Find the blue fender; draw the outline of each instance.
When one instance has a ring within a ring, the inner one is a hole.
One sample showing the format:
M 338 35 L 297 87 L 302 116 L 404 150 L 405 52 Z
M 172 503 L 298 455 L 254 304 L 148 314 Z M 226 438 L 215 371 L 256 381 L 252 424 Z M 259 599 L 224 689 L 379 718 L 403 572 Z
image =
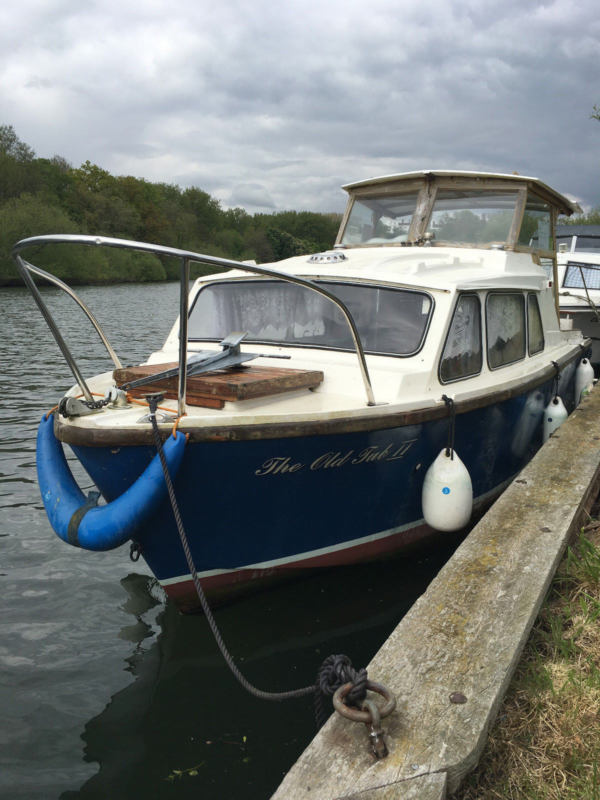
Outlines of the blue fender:
M 156 510 L 167 494 L 165 479 L 158 453 L 137 480 L 120 496 L 108 504 L 100 506 L 95 505 L 99 493 L 91 493 L 87 499 L 77 484 L 66 461 L 62 445 L 54 434 L 54 417 L 43 417 L 38 430 L 36 459 L 39 486 L 47 515 L 54 530 L 63 541 L 88 550 L 101 551 L 116 548 L 131 538 L 136 529 Z M 171 478 L 174 480 L 182 461 L 186 440 L 182 433 L 177 432 L 176 437 L 169 436 L 163 447 Z

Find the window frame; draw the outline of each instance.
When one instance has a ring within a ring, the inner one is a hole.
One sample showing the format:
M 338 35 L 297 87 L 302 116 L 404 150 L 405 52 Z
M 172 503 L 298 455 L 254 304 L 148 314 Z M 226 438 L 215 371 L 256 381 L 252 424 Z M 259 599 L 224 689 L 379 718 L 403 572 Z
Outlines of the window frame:
M 541 312 L 539 305 L 538 296 L 536 292 L 528 292 L 527 295 L 526 305 L 527 323 L 527 355 L 531 357 L 545 350 L 545 341 L 544 330 Z M 531 299 L 535 300 L 535 305 L 539 319 L 541 332 L 541 338 L 542 346 L 538 350 L 532 351 L 531 348 L 530 325 L 530 321 L 529 304 Z
M 595 272 L 600 279 L 600 267 L 598 264 L 572 260 L 567 258 L 561 288 L 569 289 L 598 291 L 600 286 L 589 285 L 586 277 L 591 277 Z M 580 285 L 574 285 L 572 280 L 567 282 L 571 270 L 576 270 L 579 276 L 581 283 Z M 586 270 L 589 270 L 589 276 L 585 275 Z
M 491 249 L 495 247 L 509 248 L 511 236 L 515 226 L 515 218 L 519 210 L 519 204 L 521 199 L 518 188 L 510 187 L 492 189 L 482 188 L 464 188 L 457 186 L 445 186 L 440 183 L 435 194 L 432 198 L 424 231 L 436 233 L 430 230 L 434 214 L 440 210 L 435 207 L 440 200 L 450 200 L 452 197 L 443 197 L 444 194 L 450 195 L 454 194 L 456 201 L 460 199 L 459 195 L 467 195 L 464 199 L 466 204 L 470 196 L 475 208 L 477 201 L 487 197 L 511 199 L 513 204 L 505 209 L 510 213 L 510 220 L 507 226 L 505 237 L 498 239 L 487 239 L 477 242 L 468 241 L 455 238 L 444 239 L 435 237 L 433 241 L 434 246 L 447 247 L 460 247 L 478 249 Z M 465 207 L 462 211 L 471 211 Z
M 453 309 L 440 357 L 438 365 L 438 379 L 441 385 L 446 385 L 471 378 L 476 377 L 482 373 L 484 361 L 483 354 L 483 330 L 482 307 L 481 296 L 476 292 L 468 291 L 458 293 Z M 466 297 L 473 297 L 477 300 L 479 315 L 479 342 L 481 358 L 478 371 L 447 380 L 442 378 L 442 366 L 444 354 L 452 328 L 459 302 Z
M 485 303 L 485 319 L 486 341 L 486 360 L 489 371 L 496 371 L 517 363 L 526 359 L 528 355 L 527 326 L 527 310 L 524 292 L 517 290 L 495 290 L 487 292 Z M 488 314 L 488 306 L 490 298 L 498 296 L 516 296 L 521 298 L 523 314 L 523 334 L 524 342 L 523 355 L 511 361 L 495 366 L 491 365 L 489 356 L 490 352 Z
M 520 250 L 531 252 L 546 253 L 550 252 L 556 254 L 552 245 L 556 243 L 555 228 L 555 211 L 551 203 L 545 199 L 538 193 L 528 187 L 524 202 L 518 230 L 515 242 L 515 246 Z M 549 247 L 542 247 L 539 242 L 536 246 L 520 240 L 530 199 L 546 205 L 548 208 L 549 235 Z
M 320 284 L 326 284 L 330 291 L 332 285 L 354 286 L 364 288 L 382 289 L 394 292 L 399 292 L 427 297 L 430 302 L 430 307 L 427 319 L 418 348 L 410 353 L 398 353 L 368 350 L 363 347 L 364 353 L 368 355 L 397 358 L 410 358 L 420 353 L 425 345 L 435 310 L 435 298 L 431 293 L 423 289 L 416 289 L 400 286 L 383 285 L 379 283 L 363 281 L 347 281 L 331 279 L 319 279 L 314 282 Z M 311 349 L 353 353 L 357 351 L 354 347 L 343 347 L 311 343 L 276 341 L 263 339 L 247 338 L 244 343 L 275 347 Z M 193 300 L 188 313 L 188 323 L 199 297 L 204 289 L 220 284 L 230 285 L 234 283 L 245 284 L 259 282 L 268 282 L 295 285 L 290 282 L 274 277 L 263 278 L 259 277 L 246 278 L 225 279 L 211 281 L 200 287 Z M 219 337 L 191 337 L 188 327 L 188 342 L 220 342 Z M 303 286 L 307 291 L 311 290 Z
M 394 247 L 404 247 L 413 244 L 411 236 L 415 223 L 415 219 L 421 196 L 421 187 L 411 185 L 395 193 L 382 191 L 378 193 L 373 191 L 365 192 L 359 192 L 353 195 L 341 222 L 336 244 L 344 248 L 363 248 L 389 246 Z M 414 196 L 414 204 L 405 240 L 398 240 L 391 238 L 384 241 L 371 242 L 367 241 L 355 242 L 345 242 L 344 238 L 348 231 L 349 224 L 357 204 L 368 206 L 369 202 L 377 202 L 402 197 Z

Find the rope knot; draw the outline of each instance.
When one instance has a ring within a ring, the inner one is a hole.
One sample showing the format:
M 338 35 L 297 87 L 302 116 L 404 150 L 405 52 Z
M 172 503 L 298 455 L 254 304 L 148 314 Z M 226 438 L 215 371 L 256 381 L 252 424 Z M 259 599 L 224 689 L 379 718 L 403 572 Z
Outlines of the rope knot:
M 343 654 L 335 654 L 327 657 L 323 662 L 318 672 L 315 690 L 315 709 L 318 728 L 322 726 L 327 719 L 331 711 L 325 699 L 333 696 L 339 687 L 349 682 L 353 685 L 346 698 L 347 705 L 359 706 L 366 697 L 368 676 L 365 668 L 355 670 L 349 657 Z

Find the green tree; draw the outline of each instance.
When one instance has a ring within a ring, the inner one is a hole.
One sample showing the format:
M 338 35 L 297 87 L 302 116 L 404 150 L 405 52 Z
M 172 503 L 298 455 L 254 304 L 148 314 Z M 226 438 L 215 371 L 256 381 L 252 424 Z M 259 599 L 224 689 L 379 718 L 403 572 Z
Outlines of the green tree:
M 11 255 L 12 248 L 18 240 L 32 236 L 58 232 L 67 233 L 77 233 L 77 226 L 65 213 L 61 208 L 47 204 L 42 198 L 24 193 L 20 197 L 10 199 L 0 207 L 0 281 L 3 285 L 20 282 Z M 48 260 L 46 252 L 40 252 L 34 261 L 37 265 L 52 271 L 52 267 L 58 268 L 60 277 L 71 277 L 72 257 L 65 252 L 65 260 L 58 264 L 55 259 Z
M 33 167 L 35 153 L 30 147 L 18 138 L 12 126 L 4 125 L 0 127 L 0 202 L 11 197 L 15 197 L 26 191 L 33 192 L 37 190 L 35 171 Z
M 275 261 L 276 257 L 268 237 L 266 230 L 261 228 L 252 226 L 244 234 L 244 258 L 249 259 L 254 259 L 260 263 L 269 263 Z
M 69 196 L 73 191 L 75 180 L 72 167 L 64 158 L 56 155 L 50 159 L 41 158 L 35 160 L 34 166 L 40 193 L 47 198 L 49 203 L 59 204 L 63 209 L 68 202 Z
M 278 261 L 283 259 L 308 253 L 315 249 L 310 242 L 298 238 L 287 232 L 276 228 L 272 227 L 267 229 L 266 236 L 273 250 L 275 260 Z
M 75 169 L 62 157 L 36 158 L 33 149 L 19 139 L 11 125 L 2 125 L 0 129 L 0 200 L 2 281 L 14 274 L 9 254 L 13 242 L 29 235 L 76 232 L 152 242 L 221 257 L 269 262 L 295 255 L 327 249 L 334 243 L 340 215 L 290 211 L 253 215 L 240 208 L 223 210 L 217 200 L 198 187 L 182 189 L 175 185 L 151 182 L 130 176 L 115 176 L 88 160 Z M 41 255 L 48 267 L 55 263 L 59 275 L 71 282 L 178 279 L 180 266 L 178 259 L 128 259 L 122 254 L 108 260 L 105 254 L 116 251 L 87 248 L 77 267 L 68 250 L 59 258 L 50 254 L 63 252 L 49 247 Z M 193 274 L 202 274 L 214 267 L 193 266 Z
M 98 247 L 48 244 L 26 255 L 35 264 L 73 285 L 89 283 L 96 284 L 134 281 L 139 282 L 165 280 L 166 273 L 161 261 L 151 254 Z M 67 234 L 80 232 L 78 225 L 57 206 L 49 205 L 43 197 L 24 194 L 18 198 L 12 199 L 0 207 L 0 284 L 4 285 L 20 283 L 11 254 L 12 247 L 20 239 L 32 236 L 58 232 Z
M 0 153 L 9 156 L 19 162 L 29 162 L 34 159 L 35 153 L 31 147 L 19 139 L 12 126 L 8 125 L 0 125 Z
M 184 208 L 194 214 L 196 221 L 196 234 L 200 242 L 207 242 L 211 240 L 214 233 L 223 226 L 223 222 L 224 214 L 218 201 L 205 192 L 195 187 L 191 187 L 183 191 L 182 198 L 182 203 Z
M 89 191 L 95 193 L 112 191 L 116 180 L 105 170 L 87 160 L 80 168 L 73 170 L 73 176 L 78 183 Z
M 560 224 L 571 225 L 600 225 L 600 207 L 595 207 L 587 213 L 580 215 L 563 218 L 560 218 Z

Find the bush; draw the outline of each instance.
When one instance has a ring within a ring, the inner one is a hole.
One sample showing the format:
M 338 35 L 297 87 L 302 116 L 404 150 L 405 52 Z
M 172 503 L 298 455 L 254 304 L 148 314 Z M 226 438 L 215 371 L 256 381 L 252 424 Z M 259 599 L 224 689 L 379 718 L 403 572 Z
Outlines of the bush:
M 7 201 L 0 206 L 0 284 L 5 285 L 21 283 L 15 265 L 11 255 L 11 251 L 16 242 L 22 239 L 37 235 L 63 233 L 68 234 L 77 233 L 77 226 L 62 209 L 56 206 L 50 205 L 38 196 L 29 194 L 23 194 Z M 30 250 L 25 255 L 27 259 L 32 260 L 35 264 L 34 250 Z M 36 265 L 46 268 L 40 263 Z

